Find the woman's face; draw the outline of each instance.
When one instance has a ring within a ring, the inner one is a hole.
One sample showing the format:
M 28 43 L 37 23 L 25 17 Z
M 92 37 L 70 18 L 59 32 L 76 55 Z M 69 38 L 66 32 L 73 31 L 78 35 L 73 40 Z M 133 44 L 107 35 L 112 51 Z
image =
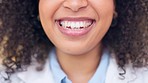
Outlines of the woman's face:
M 39 13 L 41 22 L 44 30 L 48 37 L 58 50 L 64 53 L 73 54 L 81 54 L 86 53 L 94 49 L 98 48 L 99 45 L 100 47 L 101 41 L 102 39 L 105 34 L 109 28 L 110 27 L 113 16 L 114 8 L 114 0 L 40 0 L 39 5 Z

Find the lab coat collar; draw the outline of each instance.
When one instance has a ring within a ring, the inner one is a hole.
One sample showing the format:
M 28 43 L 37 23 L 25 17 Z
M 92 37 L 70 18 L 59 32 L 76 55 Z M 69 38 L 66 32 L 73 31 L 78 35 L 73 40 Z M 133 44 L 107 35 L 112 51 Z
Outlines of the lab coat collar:
M 123 71 L 120 71 L 117 64 L 115 60 L 115 57 L 114 59 L 111 55 L 110 60 L 109 66 L 107 72 L 106 79 L 105 83 L 143 83 L 147 82 L 148 80 L 146 79 L 148 76 L 148 69 L 146 72 L 145 69 L 135 70 L 135 72 L 131 65 L 126 66 L 126 74 L 124 75 L 125 79 L 123 79 L 123 77 L 118 74 L 122 72 Z M 30 66 L 27 71 L 23 72 L 17 74 L 18 78 L 22 80 L 23 82 L 24 83 L 55 83 L 50 67 L 49 62 L 49 61 L 48 59 L 43 70 L 41 71 L 37 71 L 36 68 L 37 63 L 35 64 L 32 65 L 34 66 Z M 143 73 L 138 73 L 141 72 Z M 144 74 L 144 76 L 142 75 Z M 144 78 L 142 77 L 146 77 Z M 144 80 L 145 82 L 143 82 Z
M 146 83 L 143 81 L 146 81 L 147 83 L 148 80 L 145 79 L 145 77 L 148 77 L 147 72 L 148 74 L 148 69 L 146 68 L 135 69 L 137 68 L 134 69 L 132 66 L 132 64 L 129 64 L 125 66 L 126 73 L 122 76 L 123 75 L 119 75 L 119 73 L 123 73 L 123 70 L 119 68 L 116 62 L 115 57 L 111 56 L 109 66 L 107 72 L 106 82 L 104 83 Z
M 24 72 L 22 72 L 17 74 L 18 78 L 22 80 L 23 82 L 24 83 L 55 83 L 53 79 L 53 78 L 50 68 L 49 63 L 48 59 L 43 70 L 41 71 L 37 71 L 36 68 L 37 67 L 37 63 L 32 64 L 33 66 L 28 67 L 28 70 Z

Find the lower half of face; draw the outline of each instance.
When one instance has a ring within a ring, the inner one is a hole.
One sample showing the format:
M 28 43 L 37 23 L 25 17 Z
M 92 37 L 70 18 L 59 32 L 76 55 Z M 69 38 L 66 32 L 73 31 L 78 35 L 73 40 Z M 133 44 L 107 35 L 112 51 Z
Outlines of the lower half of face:
M 40 0 L 39 5 L 39 12 L 42 25 L 45 32 L 48 37 L 55 46 L 56 48 L 62 52 L 70 54 L 77 55 L 89 52 L 90 51 L 98 49 L 98 48 L 101 44 L 101 41 L 104 36 L 108 30 L 111 24 L 114 10 L 114 5 L 113 0 Z

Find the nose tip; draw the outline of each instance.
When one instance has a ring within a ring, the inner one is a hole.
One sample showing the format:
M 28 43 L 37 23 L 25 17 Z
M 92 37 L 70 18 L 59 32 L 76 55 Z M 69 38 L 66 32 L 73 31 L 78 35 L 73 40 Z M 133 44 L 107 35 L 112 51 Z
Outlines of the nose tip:
M 65 2 L 63 4 L 64 7 L 69 9 L 75 12 L 79 11 L 80 9 L 85 8 L 89 5 L 88 4 L 87 0 L 65 0 Z

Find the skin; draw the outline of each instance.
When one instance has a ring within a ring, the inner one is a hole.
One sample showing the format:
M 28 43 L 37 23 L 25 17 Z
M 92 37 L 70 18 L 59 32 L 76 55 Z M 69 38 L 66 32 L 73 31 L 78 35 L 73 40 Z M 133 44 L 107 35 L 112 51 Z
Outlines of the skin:
M 52 43 L 55 45 L 56 49 L 56 53 L 60 64 L 63 71 L 67 74 L 69 79 L 74 83 L 87 83 L 90 78 L 91 78 L 100 62 L 101 54 L 103 46 L 102 47 L 101 41 L 104 36 L 108 30 L 111 24 L 113 16 L 114 10 L 114 1 L 112 0 L 40 0 L 39 5 L 39 13 L 41 22 L 44 30 L 46 34 Z M 85 17 L 90 18 L 95 20 L 96 21 L 92 28 L 87 34 L 80 36 L 69 36 L 64 34 L 60 32 L 55 21 L 57 19 L 64 18 L 67 17 L 74 18 Z
M 0 64 L 2 64 L 2 58 L 0 56 Z

